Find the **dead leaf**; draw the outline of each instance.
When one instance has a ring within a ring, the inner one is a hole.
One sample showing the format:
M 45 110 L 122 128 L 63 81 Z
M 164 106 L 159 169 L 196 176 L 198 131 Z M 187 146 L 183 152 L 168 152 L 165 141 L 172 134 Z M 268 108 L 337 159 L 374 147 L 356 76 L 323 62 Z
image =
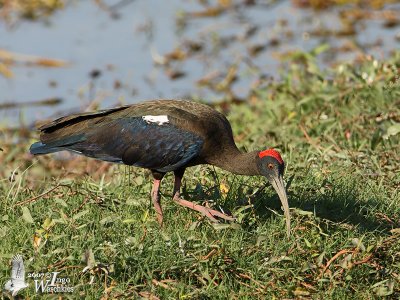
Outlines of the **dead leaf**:
M 161 298 L 159 298 L 155 295 L 150 292 L 144 291 L 140 292 L 139 291 L 139 295 L 144 298 L 147 299 L 154 300 L 158 300 Z
M 13 73 L 12 72 L 5 64 L 1 63 L 0 64 L 0 73 L 7 78 L 11 78 L 13 77 Z
M 168 70 L 166 73 L 168 77 L 172 80 L 178 79 L 183 77 L 186 76 L 186 73 L 182 71 L 176 70 Z
M 210 7 L 202 11 L 193 12 L 189 12 L 187 13 L 188 17 L 215 17 L 221 15 L 224 11 L 225 13 L 226 8 L 222 6 L 216 6 L 214 7 Z
M 41 244 L 42 239 L 39 233 L 35 232 L 34 234 L 33 241 L 33 245 L 35 252 L 37 252 Z
M 171 52 L 164 55 L 164 57 L 168 60 L 182 60 L 186 59 L 187 55 L 188 54 L 181 49 L 180 48 L 176 48 Z
M 223 182 L 221 182 L 220 185 L 220 191 L 223 196 L 226 196 L 227 195 L 229 191 L 229 187 Z

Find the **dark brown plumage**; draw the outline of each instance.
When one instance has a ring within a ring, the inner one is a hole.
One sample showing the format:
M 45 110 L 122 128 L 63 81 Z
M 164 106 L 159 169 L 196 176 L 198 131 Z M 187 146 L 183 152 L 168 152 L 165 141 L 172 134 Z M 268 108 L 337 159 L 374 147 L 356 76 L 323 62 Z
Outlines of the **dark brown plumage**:
M 30 149 L 32 154 L 45 154 L 58 151 L 67 150 L 98 159 L 146 168 L 152 171 L 154 178 L 152 193 L 153 202 L 158 215 L 158 221 L 162 224 L 163 217 L 159 196 L 160 181 L 167 172 L 174 171 L 175 177 L 174 194 L 173 198 L 177 203 L 201 212 L 211 220 L 217 222 L 216 216 L 231 221 L 235 219 L 218 211 L 201 206 L 180 198 L 180 187 L 185 168 L 200 164 L 210 164 L 240 175 L 261 175 L 266 177 L 275 188 L 282 202 L 287 222 L 287 231 L 290 232 L 290 220 L 286 194 L 282 178 L 284 170 L 284 163 L 278 152 L 272 149 L 245 153 L 240 152 L 235 144 L 230 124 L 224 115 L 206 105 L 184 100 L 157 100 L 90 113 L 76 114 L 60 118 L 41 127 L 40 141 L 32 145 Z

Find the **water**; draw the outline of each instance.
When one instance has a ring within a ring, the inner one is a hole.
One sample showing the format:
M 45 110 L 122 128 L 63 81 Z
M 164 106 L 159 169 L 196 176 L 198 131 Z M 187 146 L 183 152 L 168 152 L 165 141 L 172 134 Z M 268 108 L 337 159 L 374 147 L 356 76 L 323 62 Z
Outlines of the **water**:
M 188 18 L 183 26 L 178 22 L 183 12 L 201 11 L 205 9 L 196 1 L 171 0 L 167 1 L 147 0 L 136 0 L 117 10 L 119 17 L 115 18 L 107 11 L 98 7 L 94 1 L 76 1 L 52 16 L 45 22 L 20 21 L 13 29 L 0 22 L 0 48 L 12 52 L 66 60 L 69 66 L 57 68 L 48 68 L 18 64 L 11 67 L 14 76 L 11 80 L 0 76 L 0 103 L 19 103 L 55 97 L 63 98 L 63 102 L 57 106 L 41 107 L 35 106 L 0 111 L 0 124 L 16 126 L 22 122 L 29 125 L 36 120 L 56 117 L 70 112 L 84 110 L 93 101 L 104 107 L 137 102 L 145 99 L 162 98 L 200 97 L 209 101 L 221 100 L 222 94 L 196 84 L 199 79 L 213 72 L 226 71 L 233 63 L 237 63 L 239 79 L 233 86 L 232 92 L 238 97 L 245 98 L 251 85 L 261 73 L 274 77 L 278 76 L 280 63 L 276 54 L 294 50 L 309 50 L 323 42 L 329 43 L 333 48 L 352 40 L 361 46 L 362 50 L 382 59 L 399 46 L 396 36 L 399 28 L 387 29 L 382 27 L 383 21 L 378 18 L 358 23 L 359 34 L 353 37 L 338 38 L 314 37 L 309 33 L 318 28 L 341 29 L 337 14 L 337 9 L 318 12 L 293 7 L 290 1 L 279 1 L 271 5 L 263 4 L 232 9 L 218 17 L 200 18 Z M 199 42 L 203 45 L 202 50 L 181 61 L 171 62 L 170 70 L 184 72 L 185 76 L 174 80 L 170 79 L 166 72 L 167 67 L 156 65 L 153 58 L 170 52 L 188 40 Z M 357 53 L 352 52 L 339 54 L 332 59 L 332 52 L 322 64 L 329 64 L 335 61 L 352 59 Z M 266 48 L 255 57 L 249 55 L 249 49 L 260 44 Z M 252 36 L 244 37 L 249 28 L 258 28 Z M 100 77 L 92 78 L 89 74 L 94 70 L 100 71 Z M 400 5 L 385 7 L 398 12 Z M 379 39 L 383 42 L 380 46 L 371 46 Z M 279 45 L 271 45 L 271 40 L 279 40 Z M 110 5 L 117 2 L 104 1 Z

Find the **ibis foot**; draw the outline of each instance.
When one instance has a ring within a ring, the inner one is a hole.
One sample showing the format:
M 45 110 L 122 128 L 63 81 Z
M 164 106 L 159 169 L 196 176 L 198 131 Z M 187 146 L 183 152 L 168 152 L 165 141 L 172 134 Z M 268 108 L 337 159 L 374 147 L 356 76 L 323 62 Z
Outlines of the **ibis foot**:
M 178 204 L 191 209 L 199 212 L 209 219 L 213 222 L 215 223 L 219 223 L 218 219 L 216 219 L 216 217 L 221 218 L 228 221 L 235 221 L 236 219 L 221 212 L 201 205 L 196 204 L 192 202 L 185 200 L 181 198 L 180 197 L 179 193 L 175 193 L 173 200 Z
M 228 221 L 235 221 L 236 219 L 223 213 L 219 211 L 208 208 L 180 198 L 180 193 L 181 181 L 185 170 L 186 169 L 182 168 L 174 171 L 175 179 L 174 183 L 173 200 L 178 204 L 191 209 L 197 211 L 201 213 L 213 222 L 216 223 L 220 223 L 216 217 L 221 218 Z

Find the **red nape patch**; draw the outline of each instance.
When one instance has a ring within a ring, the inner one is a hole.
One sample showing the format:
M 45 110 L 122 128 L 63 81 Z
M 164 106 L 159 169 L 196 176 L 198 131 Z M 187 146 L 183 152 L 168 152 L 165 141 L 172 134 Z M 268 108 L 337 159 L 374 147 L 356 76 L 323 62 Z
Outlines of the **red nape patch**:
M 276 150 L 272 149 L 267 149 L 267 150 L 259 152 L 259 154 L 258 154 L 260 158 L 267 156 L 270 156 L 278 160 L 279 163 L 282 164 L 284 163 L 282 158 L 280 154 Z

